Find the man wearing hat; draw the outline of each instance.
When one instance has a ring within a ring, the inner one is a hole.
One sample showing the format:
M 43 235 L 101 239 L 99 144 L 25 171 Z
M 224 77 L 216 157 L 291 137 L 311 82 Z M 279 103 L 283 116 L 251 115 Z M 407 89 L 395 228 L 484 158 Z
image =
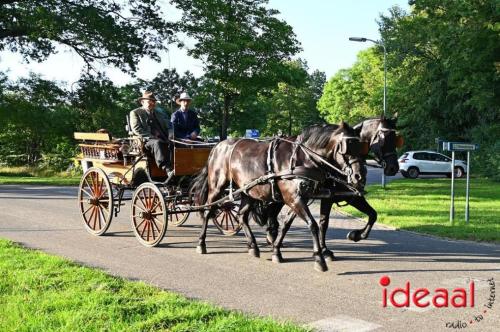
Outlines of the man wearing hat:
M 141 136 L 143 138 L 148 138 L 145 144 L 145 148 L 152 153 L 155 159 L 157 166 L 167 172 L 170 179 L 172 172 L 171 173 L 170 154 L 168 148 L 168 133 L 169 121 L 167 115 L 155 108 L 157 100 L 152 92 L 146 90 L 141 97 L 136 100 L 141 104 L 141 107 L 135 109 L 130 112 L 130 121 L 131 129 L 135 135 Z
M 175 138 L 188 139 L 193 140 L 197 140 L 200 132 L 200 128 L 198 116 L 194 111 L 189 109 L 189 106 L 192 100 L 192 98 L 184 91 L 176 100 L 177 104 L 181 107 L 173 113 L 171 118 L 171 122 L 173 126 Z

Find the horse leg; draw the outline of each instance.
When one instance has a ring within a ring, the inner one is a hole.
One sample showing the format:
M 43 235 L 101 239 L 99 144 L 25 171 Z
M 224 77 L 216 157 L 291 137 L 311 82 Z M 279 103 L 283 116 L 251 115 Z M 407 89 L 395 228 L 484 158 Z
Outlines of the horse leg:
M 329 199 L 321 199 L 320 209 L 319 232 L 319 238 L 321 251 L 325 259 L 332 261 L 335 259 L 334 253 L 326 247 L 326 234 L 328 227 L 330 214 L 333 203 L 333 201 Z
M 206 246 L 206 241 L 205 243 L 207 229 L 208 227 L 208 221 L 215 216 L 215 212 L 218 208 L 215 206 L 211 206 L 202 219 L 202 226 L 197 247 L 196 248 L 196 252 L 200 254 L 205 254 L 207 253 Z M 215 198 L 219 195 L 220 191 L 221 190 L 217 190 L 214 192 L 209 193 L 208 198 L 206 204 L 210 204 L 211 202 L 215 201 Z
M 196 252 L 200 254 L 205 254 L 207 253 L 205 239 L 206 239 L 206 235 L 208 223 L 208 221 L 212 216 L 213 218 L 213 212 L 211 207 L 208 212 L 205 213 L 202 219 L 202 226 L 197 247 L 196 248 Z
M 254 257 L 259 258 L 260 256 L 260 251 L 253 233 L 250 228 L 248 222 L 250 210 L 246 209 L 243 213 L 241 217 L 242 224 L 245 235 L 247 239 L 248 253 L 250 255 Z
M 368 221 L 364 228 L 352 231 L 348 233 L 347 238 L 352 241 L 357 242 L 361 240 L 367 239 L 372 228 L 377 219 L 377 213 L 370 205 L 363 196 L 352 199 L 349 204 L 354 207 L 361 212 L 365 213 L 368 217 Z
M 311 213 L 305 201 L 301 198 L 297 198 L 290 206 L 295 213 L 306 222 L 307 225 L 311 232 L 313 241 L 313 256 L 315 260 L 314 268 L 320 272 L 324 272 L 328 270 L 326 263 L 321 251 L 319 243 L 319 230 L 318 225 Z
M 283 258 L 281 253 L 281 249 L 283 240 L 297 214 L 293 213 L 291 213 L 283 223 L 283 225 L 279 230 L 275 240 L 273 243 L 273 247 L 272 262 L 277 263 L 281 263 L 283 262 Z M 278 226 L 278 222 L 277 225 L 275 226 Z
M 273 203 L 268 206 L 267 216 L 266 239 L 267 243 L 271 245 L 274 243 L 278 235 L 279 224 L 278 219 L 278 215 L 283 206 L 283 204 L 279 203 Z

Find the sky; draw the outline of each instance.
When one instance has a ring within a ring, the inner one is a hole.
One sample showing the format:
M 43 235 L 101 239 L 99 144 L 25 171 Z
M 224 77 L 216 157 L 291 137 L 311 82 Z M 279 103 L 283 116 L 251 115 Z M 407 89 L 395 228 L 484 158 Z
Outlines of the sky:
M 390 7 L 397 5 L 404 9 L 409 11 L 408 0 L 273 0 L 269 0 L 269 7 L 280 11 L 279 18 L 284 20 L 292 27 L 303 50 L 297 56 L 307 61 L 310 71 L 317 69 L 326 73 L 328 79 L 340 69 L 350 67 L 356 60 L 356 56 L 358 52 L 373 45 L 369 43 L 352 42 L 347 39 L 352 36 L 378 40 L 380 37 L 376 21 L 382 13 L 387 13 Z M 40 74 L 47 79 L 61 81 L 69 85 L 78 80 L 81 74 L 83 63 L 79 56 L 67 49 L 60 49 L 59 53 L 51 56 L 45 61 L 41 63 L 25 63 L 19 55 L 4 51 L 0 53 L 0 71 L 6 72 L 10 79 L 15 80 L 19 78 L 28 76 L 31 71 Z M 156 74 L 167 68 L 176 68 L 178 72 L 182 73 L 189 69 L 196 77 L 203 74 L 201 63 L 187 56 L 185 52 L 172 45 L 169 50 L 162 53 L 162 61 L 158 63 L 146 58 L 140 61 L 137 77 L 147 80 L 154 78 Z M 114 68 L 105 66 L 97 66 L 98 70 L 103 70 L 116 85 L 122 85 L 132 82 L 134 78 Z M 158 0 L 169 14 L 168 19 L 179 17 L 179 13 L 170 9 L 167 0 Z M 184 40 L 188 46 L 194 43 L 189 40 Z

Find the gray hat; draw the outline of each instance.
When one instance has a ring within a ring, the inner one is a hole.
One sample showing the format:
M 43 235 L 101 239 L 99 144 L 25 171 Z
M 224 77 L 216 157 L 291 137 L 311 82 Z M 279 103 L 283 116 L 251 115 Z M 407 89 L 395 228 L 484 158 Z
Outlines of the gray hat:
M 189 93 L 184 92 L 177 98 L 176 99 L 176 103 L 179 104 L 180 104 L 180 101 L 185 100 L 191 101 L 193 99 L 187 94 Z

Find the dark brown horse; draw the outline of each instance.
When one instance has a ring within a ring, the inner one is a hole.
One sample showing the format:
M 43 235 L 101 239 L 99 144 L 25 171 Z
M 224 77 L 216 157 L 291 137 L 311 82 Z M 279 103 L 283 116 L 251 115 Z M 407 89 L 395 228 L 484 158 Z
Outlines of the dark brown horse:
M 234 140 L 227 140 L 220 143 L 212 150 L 206 166 L 194 180 L 192 187 L 197 205 L 207 204 L 207 209 L 203 214 L 203 223 L 196 252 L 206 254 L 206 246 L 205 242 L 208 220 L 213 218 L 218 206 L 214 203 L 224 196 L 227 188 L 246 188 L 241 194 L 240 218 L 247 240 L 249 253 L 259 258 L 259 250 L 254 236 L 248 224 L 249 214 L 258 202 L 272 202 L 278 199 L 290 207 L 293 212 L 305 221 L 311 231 L 313 242 L 313 254 L 316 270 L 326 271 L 327 267 L 320 249 L 317 224 L 307 206 L 308 199 L 325 179 L 325 167 L 333 167 L 346 176 L 347 183 L 355 189 L 363 186 L 366 172 L 363 158 L 359 157 L 362 146 L 353 129 L 343 122 L 341 125 L 325 125 L 306 128 L 296 140 L 300 145 L 286 139 L 277 139 L 271 142 L 260 142 L 248 139 Z M 255 181 L 268 175 L 268 181 Z M 269 174 L 279 174 L 275 177 L 269 177 Z M 253 183 L 251 187 L 247 188 L 250 183 Z
M 397 158 L 396 148 L 402 146 L 402 138 L 396 134 L 396 126 L 397 118 L 390 119 L 383 117 L 379 118 L 366 120 L 354 126 L 357 135 L 363 141 L 369 143 L 370 150 L 374 155 L 373 157 L 384 170 L 385 175 L 391 176 L 396 174 L 399 169 Z M 344 202 L 354 207 L 368 216 L 368 221 L 364 228 L 348 232 L 347 238 L 356 242 L 368 238 L 370 232 L 377 219 L 377 213 L 370 205 L 362 195 L 352 195 L 351 190 L 341 182 L 330 179 L 325 183 L 325 187 L 331 189 L 334 195 L 329 198 L 325 198 L 321 199 L 320 210 L 320 246 L 322 254 L 328 259 L 333 260 L 334 256 L 333 252 L 327 248 L 325 239 L 328 226 L 331 209 L 333 204 Z M 278 235 L 278 226 L 277 217 L 283 205 L 275 204 L 268 205 L 265 212 L 260 206 L 254 213 L 258 219 L 268 218 L 268 239 L 275 243 L 280 239 L 274 240 Z M 290 214 L 284 222 L 282 229 L 285 231 L 280 234 L 281 242 L 295 216 L 294 214 Z M 274 249 L 273 257 L 273 261 L 278 262 L 283 261 L 280 253 L 279 247 Z M 333 171 L 335 177 L 346 180 L 343 175 Z

